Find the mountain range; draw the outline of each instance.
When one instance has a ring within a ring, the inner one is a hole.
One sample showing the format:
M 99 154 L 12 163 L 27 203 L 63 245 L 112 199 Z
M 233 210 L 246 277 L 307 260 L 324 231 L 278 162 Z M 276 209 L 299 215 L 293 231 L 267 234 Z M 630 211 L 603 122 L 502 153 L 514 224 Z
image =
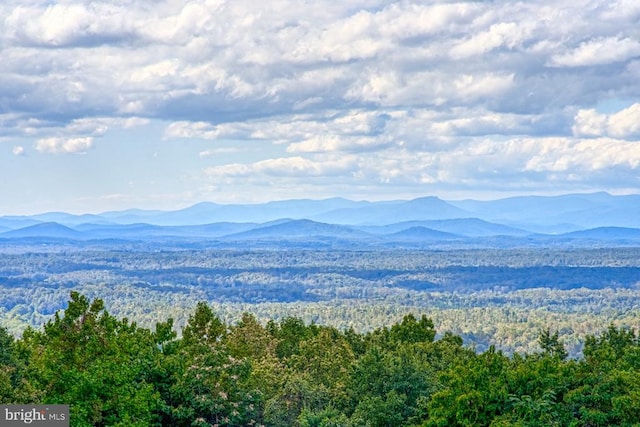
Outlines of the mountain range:
M 288 200 L 257 204 L 220 204 L 204 202 L 179 210 L 169 211 L 135 209 L 94 214 L 75 215 L 63 212 L 54 212 L 25 216 L 0 216 L 0 241 L 44 238 L 77 241 L 96 241 L 110 239 L 129 241 L 208 241 L 231 244 L 294 242 L 342 244 L 371 246 L 445 244 L 535 245 L 574 242 L 615 242 L 634 245 L 640 243 L 640 195 L 613 195 L 606 193 L 590 193 L 555 196 L 523 196 L 488 201 L 470 200 L 449 201 L 434 197 L 376 202 L 359 201 L 337 198 L 318 200 Z

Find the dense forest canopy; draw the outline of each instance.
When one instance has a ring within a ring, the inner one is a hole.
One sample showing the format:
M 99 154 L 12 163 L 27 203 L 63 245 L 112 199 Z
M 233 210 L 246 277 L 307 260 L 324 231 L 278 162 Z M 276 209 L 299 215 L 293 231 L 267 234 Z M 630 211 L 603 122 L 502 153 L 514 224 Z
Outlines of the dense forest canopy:
M 634 330 L 612 326 L 586 338 L 583 357 L 577 360 L 569 358 L 557 331 L 538 330 L 538 350 L 532 353 L 508 356 L 492 347 L 479 353 L 463 345 L 462 337 L 446 332 L 438 334 L 431 319 L 407 314 L 397 323 L 365 333 L 308 323 L 292 316 L 263 324 L 246 312 L 236 324 L 226 324 L 206 302 L 196 303 L 178 339 L 172 319 L 157 323 L 150 329 L 106 312 L 102 299 L 92 300 L 74 291 L 64 312 L 58 312 L 40 329 L 27 328 L 19 340 L 0 328 L 0 403 L 28 403 L 71 404 L 71 426 L 297 426 L 301 427 L 362 426 L 628 426 L 640 424 L 640 341 Z
M 555 248 L 456 250 L 261 250 L 179 249 L 162 247 L 132 247 L 89 248 L 47 245 L 20 250 L 5 250 L 0 259 L 0 325 L 18 337 L 27 326 L 40 327 L 58 310 L 64 308 L 70 291 L 75 290 L 90 298 L 101 298 L 110 313 L 152 329 L 157 322 L 173 318 L 176 332 L 185 326 L 192 308 L 200 301 L 207 301 L 226 323 L 236 323 L 244 312 L 252 313 L 262 324 L 290 316 L 344 330 L 351 328 L 360 333 L 391 325 L 407 314 L 426 315 L 433 320 L 438 331 L 451 331 L 481 353 L 492 345 L 508 353 L 536 351 L 538 330 L 551 328 L 558 331 L 571 357 L 580 356 L 586 335 L 597 333 L 613 323 L 617 327 L 640 328 L 640 248 L 563 249 Z

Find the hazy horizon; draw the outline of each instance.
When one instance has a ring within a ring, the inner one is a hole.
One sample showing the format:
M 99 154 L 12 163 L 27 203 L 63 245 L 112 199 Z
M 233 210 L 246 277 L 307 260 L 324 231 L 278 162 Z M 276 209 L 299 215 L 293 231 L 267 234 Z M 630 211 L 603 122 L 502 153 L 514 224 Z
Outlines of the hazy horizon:
M 138 211 L 148 211 L 171 212 L 189 208 L 201 204 L 211 204 L 223 206 L 255 206 L 273 203 L 281 203 L 301 201 L 321 201 L 335 199 L 342 199 L 357 202 L 373 203 L 382 202 L 399 202 L 410 201 L 423 198 L 435 197 L 445 202 L 455 202 L 470 201 L 489 202 L 522 197 L 557 197 L 579 195 L 607 194 L 613 196 L 640 196 L 640 193 L 615 193 L 604 191 L 591 191 L 587 192 L 563 193 L 539 194 L 522 194 L 506 195 L 502 197 L 469 197 L 447 198 L 431 195 L 419 195 L 409 198 L 379 198 L 361 199 L 338 196 L 317 198 L 309 197 L 243 202 L 221 202 L 210 200 L 205 200 L 188 203 L 182 206 L 163 208 L 143 208 L 136 206 L 124 207 L 120 209 L 99 210 L 91 211 L 78 211 L 54 210 L 33 212 L 13 213 L 7 214 L 0 212 L 0 217 L 7 217 L 34 216 L 59 213 L 74 215 L 99 215 L 113 212 Z

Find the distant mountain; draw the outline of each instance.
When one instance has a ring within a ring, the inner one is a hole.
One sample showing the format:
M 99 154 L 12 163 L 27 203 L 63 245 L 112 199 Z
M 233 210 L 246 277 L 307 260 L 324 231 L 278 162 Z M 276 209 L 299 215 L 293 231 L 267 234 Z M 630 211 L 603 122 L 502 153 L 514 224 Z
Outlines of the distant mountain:
M 369 202 L 358 202 L 340 198 L 330 198 L 332 199 L 316 200 L 296 199 L 256 204 L 233 204 L 225 205 L 208 202 L 202 202 L 186 208 L 174 211 L 125 211 L 121 213 L 113 212 L 102 214 L 106 219 L 123 224 L 142 222 L 157 225 L 171 226 L 208 224 L 222 222 L 249 222 L 262 223 L 282 218 L 305 219 L 336 209 L 359 207 Z
M 415 226 L 397 232 L 385 235 L 384 237 L 388 239 L 398 240 L 419 240 L 423 241 L 428 240 L 450 240 L 461 239 L 462 236 L 450 233 L 440 231 L 420 226 Z
M 346 226 L 322 223 L 304 219 L 306 220 L 293 220 L 257 228 L 247 231 L 226 236 L 223 237 L 226 239 L 242 240 L 263 239 L 310 238 L 322 237 L 343 238 L 358 239 L 371 237 L 370 234 Z
M 41 223 L 43 221 L 36 220 L 30 217 L 26 216 L 6 216 L 4 217 L 0 217 L 0 226 L 12 230 L 18 229 Z
M 451 201 L 452 205 L 470 212 L 473 216 L 490 221 L 517 226 L 529 224 L 541 226 L 551 226 L 565 223 L 565 227 L 584 228 L 591 228 L 601 226 L 640 227 L 640 195 L 614 196 L 604 192 L 584 194 L 570 194 L 558 196 L 526 196 L 514 197 L 490 201 L 477 201 L 473 200 Z
M 436 197 L 425 197 L 407 201 L 384 202 L 370 203 L 369 205 L 357 208 L 335 210 L 311 218 L 315 220 L 330 223 L 360 225 L 380 225 L 408 221 L 442 219 L 461 218 L 470 217 L 469 213 L 450 204 Z
M 117 225 L 84 224 L 74 227 L 77 230 L 82 232 L 93 239 L 118 238 L 123 239 L 144 239 L 164 237 L 168 238 L 173 237 L 200 239 L 213 238 L 233 233 L 245 231 L 259 226 L 259 224 L 251 223 L 232 223 L 225 222 L 209 224 L 188 226 L 160 226 L 142 223 Z
M 332 236 L 336 238 L 361 239 L 400 232 L 416 226 L 469 238 L 526 237 L 532 233 L 562 236 L 568 233 L 603 227 L 616 227 L 640 229 L 640 195 L 617 196 L 606 193 L 592 193 L 555 196 L 523 196 L 487 201 L 468 200 L 448 201 L 433 197 L 424 197 L 411 200 L 396 200 L 375 202 L 355 201 L 339 198 L 316 200 L 297 199 L 255 204 L 221 204 L 205 202 L 174 211 L 144 210 L 136 209 L 98 214 L 75 215 L 62 212 L 52 212 L 28 216 L 0 216 L 0 231 L 3 237 L 12 230 L 19 231 L 16 235 L 62 236 L 78 239 L 114 239 L 139 240 L 180 239 L 184 240 L 225 239 L 232 235 L 242 239 L 242 233 L 258 237 L 260 233 L 271 234 L 277 240 L 277 234 L 302 237 L 306 235 Z M 492 240 L 515 242 L 513 238 Z M 532 242 L 542 241 L 539 237 L 532 237 Z M 53 223 L 67 228 L 54 228 Z
M 150 217 L 143 218 L 145 222 L 157 225 L 173 226 L 182 225 L 206 224 L 221 221 L 216 212 L 224 206 L 209 202 L 202 202 L 186 208 L 174 211 L 166 212 Z
M 72 226 L 90 222 L 98 224 L 110 224 L 111 222 L 101 216 L 91 214 L 75 215 L 62 212 L 51 212 L 49 213 L 39 214 L 31 216 L 31 218 L 41 222 L 55 222 L 59 224 L 63 224 L 68 226 Z
M 0 234 L 0 238 L 10 238 L 14 239 L 18 238 L 41 237 L 71 239 L 80 239 L 84 238 L 83 233 L 80 232 L 65 226 L 54 222 L 46 222 L 15 230 L 8 231 Z
M 412 221 L 402 222 L 380 226 L 361 226 L 356 228 L 372 233 L 377 233 L 388 234 L 404 230 L 413 227 L 423 227 L 460 236 L 473 237 L 495 236 L 499 235 L 506 236 L 523 236 L 531 234 L 530 231 L 514 228 L 499 224 L 492 223 L 476 218 L 463 218 L 459 219 Z
M 147 219 L 162 215 L 168 211 L 154 210 L 132 209 L 121 211 L 110 211 L 99 214 L 99 216 L 108 220 L 113 223 L 122 224 L 145 223 Z
M 451 204 L 472 213 L 480 214 L 484 217 L 492 217 L 496 219 L 510 219 L 537 218 L 542 213 L 546 215 L 551 215 L 562 214 L 593 208 L 599 206 L 607 200 L 608 193 L 593 193 L 589 194 L 571 194 L 556 196 L 519 196 L 487 201 L 468 200 L 456 201 L 450 201 Z
M 620 227 L 599 227 L 591 229 L 561 234 L 562 237 L 599 240 L 640 240 L 640 229 Z

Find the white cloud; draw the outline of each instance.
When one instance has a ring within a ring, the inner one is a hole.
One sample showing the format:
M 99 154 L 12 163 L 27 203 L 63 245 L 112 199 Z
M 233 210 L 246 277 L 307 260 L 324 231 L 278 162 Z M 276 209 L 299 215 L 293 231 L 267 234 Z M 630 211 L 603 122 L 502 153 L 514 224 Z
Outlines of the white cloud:
M 380 138 L 366 137 L 342 137 L 335 135 L 322 135 L 309 138 L 300 142 L 294 143 L 287 147 L 287 152 L 294 153 L 299 153 L 306 152 L 310 153 L 321 152 L 353 152 L 376 151 L 391 144 L 390 142 Z
M 219 148 L 207 150 L 202 151 L 198 153 L 200 158 L 202 158 L 213 157 L 222 154 L 238 153 L 241 149 L 232 147 L 227 147 L 225 148 Z
M 306 178 L 321 177 L 325 179 L 332 177 L 337 177 L 349 175 L 353 169 L 356 162 L 356 158 L 351 156 L 345 156 L 334 159 L 314 160 L 297 156 L 280 158 L 268 159 L 250 164 L 230 164 L 206 169 L 205 173 L 210 177 L 225 179 L 244 179 L 248 178 L 260 181 L 264 177 L 285 179 L 296 178 Z
M 166 128 L 164 134 L 164 138 L 194 138 L 215 139 L 219 137 L 220 133 L 216 131 L 216 127 L 207 122 L 198 122 L 181 121 L 170 123 Z
M 204 122 L 189 122 L 183 121 L 170 123 L 165 129 L 164 138 L 171 138 L 238 139 L 264 140 L 276 143 L 302 143 L 311 141 L 359 138 L 365 136 L 374 136 L 382 133 L 387 122 L 392 117 L 383 112 L 354 110 L 343 112 L 327 112 L 321 117 L 317 116 L 301 115 L 278 117 L 274 119 L 227 123 L 218 125 L 214 125 Z
M 12 153 L 17 156 L 20 156 L 25 154 L 25 150 L 23 146 L 14 146 L 12 150 Z
M 34 146 L 39 152 L 52 154 L 73 153 L 85 153 L 93 147 L 96 139 L 105 136 L 110 129 L 130 129 L 147 125 L 149 120 L 136 117 L 123 118 L 111 117 L 86 117 L 72 120 L 63 127 L 54 122 L 49 122 L 32 119 L 25 120 L 18 119 L 22 126 L 22 134 L 31 137 L 39 137 Z M 53 133 L 57 136 L 47 136 Z
M 605 135 L 608 131 L 608 119 L 606 114 L 600 114 L 594 109 L 589 109 L 585 110 L 580 110 L 576 113 L 572 129 L 575 136 L 600 136 Z
M 615 138 L 629 139 L 640 138 L 640 103 L 636 103 L 616 113 L 608 114 L 598 113 L 595 109 L 579 110 L 574 119 L 573 131 L 574 135 L 579 136 L 594 137 L 607 136 Z
M 374 111 L 358 110 L 328 113 L 320 120 L 318 116 L 303 115 L 279 117 L 275 119 L 213 125 L 203 122 L 176 122 L 169 124 L 165 130 L 165 138 L 232 139 L 266 141 L 285 145 L 288 153 L 376 152 L 392 146 L 436 150 L 447 149 L 461 137 L 469 136 L 526 134 L 535 131 L 539 116 L 493 113 L 483 109 L 474 110 L 458 109 L 444 114 L 432 109 L 394 110 L 390 109 Z
M 613 137 L 624 138 L 640 138 L 640 103 L 635 103 L 629 107 L 609 116 L 608 123 L 609 135 Z
M 515 76 L 512 74 L 503 75 L 492 73 L 481 75 L 464 74 L 454 81 L 454 87 L 461 98 L 468 101 L 475 100 L 487 96 L 495 96 L 504 92 L 512 86 Z
M 508 109 L 514 98 L 529 94 L 527 75 L 532 64 L 574 65 L 628 59 L 638 48 L 636 31 L 632 23 L 622 22 L 613 35 L 609 33 L 622 17 L 610 16 L 604 20 L 611 26 L 587 26 L 591 11 L 603 9 L 585 4 L 457 3 L 384 2 L 372 0 L 337 4 L 322 2 L 307 5 L 283 0 L 263 5 L 241 0 L 230 3 L 214 0 L 139 2 L 131 3 L 113 0 L 100 2 L 10 2 L 0 7 L 5 18 L 2 72 L 23 84 L 22 102 L 13 97 L 9 108 L 27 109 L 39 117 L 57 111 L 73 119 L 86 114 L 116 115 L 127 113 L 164 120 L 219 123 L 305 111 L 352 108 L 468 105 L 472 108 L 490 101 L 493 108 Z M 551 97 L 564 96 L 562 103 L 573 103 L 570 92 L 548 90 L 535 105 L 555 106 Z M 604 75 L 605 85 L 625 84 Z M 579 76 L 575 76 L 576 94 L 582 89 Z M 566 80 L 556 79 L 553 84 L 562 85 Z M 623 1 L 619 7 L 634 8 Z
M 520 45 L 530 37 L 535 29 L 531 23 L 524 23 L 505 22 L 494 24 L 487 30 L 475 35 L 471 38 L 454 46 L 449 53 L 452 58 L 457 59 L 462 59 L 477 55 L 481 55 L 491 51 L 497 48 L 504 47 L 508 49 L 513 49 Z
M 550 60 L 551 66 L 568 67 L 575 67 L 599 65 L 625 61 L 632 58 L 640 56 L 640 41 L 630 38 L 607 37 L 605 38 L 599 38 L 581 43 L 578 47 L 566 53 L 554 55 Z
M 346 154 L 341 156 L 312 154 L 304 157 L 284 157 L 249 163 L 218 166 L 207 169 L 206 174 L 213 182 L 230 186 L 237 185 L 246 187 L 268 185 L 291 188 L 301 178 L 305 179 L 307 192 L 310 184 L 324 191 L 340 188 L 378 188 L 381 193 L 393 188 L 416 192 L 419 188 L 492 188 L 497 191 L 510 191 L 535 188 L 550 190 L 561 185 L 575 185 L 598 186 L 612 183 L 607 176 L 624 177 L 626 186 L 640 185 L 640 150 L 632 143 L 609 138 L 583 139 L 554 137 L 538 138 L 525 138 L 519 137 L 501 141 L 484 138 L 475 138 L 470 143 L 441 151 L 408 150 L 392 147 L 374 153 Z
M 76 154 L 83 154 L 93 147 L 93 137 L 69 138 L 51 137 L 37 140 L 35 144 L 35 149 L 41 153 L 62 154 L 67 154 L 71 153 Z
M 547 180 L 564 178 L 598 185 L 592 171 L 613 177 L 636 169 L 622 158 L 635 159 L 632 142 L 640 138 L 638 104 L 612 114 L 596 110 L 603 99 L 640 100 L 640 37 L 638 1 L 628 0 L 537 1 L 444 2 L 362 0 L 301 2 L 282 0 L 259 3 L 247 0 L 171 0 L 31 1 L 9 0 L 0 3 L 0 106 L 0 136 L 15 138 L 16 144 L 26 146 L 21 137 L 30 139 L 41 153 L 85 152 L 118 132 L 128 142 L 119 155 L 133 157 L 157 141 L 157 128 L 164 126 L 164 139 L 145 153 L 157 152 L 156 162 L 181 147 L 181 163 L 162 171 L 166 176 L 200 168 L 205 161 L 218 165 L 209 172 L 233 181 L 237 192 L 244 179 L 312 191 L 305 178 L 344 194 L 383 183 L 421 192 L 443 185 L 466 189 L 475 186 L 544 186 Z M 249 163 L 221 164 L 241 158 L 230 150 L 243 150 L 245 141 L 254 141 Z M 598 150 L 602 153 L 573 155 L 570 150 Z M 126 193 L 127 188 L 112 188 L 112 193 Z M 94 151 L 90 157 L 105 155 L 103 149 Z M 192 139 L 194 144 L 174 139 Z
M 543 141 L 529 142 L 528 145 L 536 144 L 535 152 L 526 166 L 526 170 L 530 170 L 538 172 L 559 172 L 581 176 L 583 180 L 589 175 L 585 174 L 604 170 L 623 169 L 636 174 L 640 166 L 640 152 L 634 144 L 606 138 L 595 139 L 578 140 L 568 139 L 552 139 Z
M 613 0 L 615 1 L 605 2 L 605 8 L 600 16 L 607 20 L 616 23 L 622 22 L 637 23 L 638 18 L 640 18 L 640 4 L 635 0 Z
M 19 44 L 54 47 L 75 46 L 90 46 L 117 41 L 125 35 L 134 31 L 132 23 L 127 19 L 127 15 L 121 15 L 121 9 L 117 6 L 102 2 L 86 4 L 49 4 L 45 7 L 40 8 L 19 6 L 13 10 L 4 21 L 10 37 Z

